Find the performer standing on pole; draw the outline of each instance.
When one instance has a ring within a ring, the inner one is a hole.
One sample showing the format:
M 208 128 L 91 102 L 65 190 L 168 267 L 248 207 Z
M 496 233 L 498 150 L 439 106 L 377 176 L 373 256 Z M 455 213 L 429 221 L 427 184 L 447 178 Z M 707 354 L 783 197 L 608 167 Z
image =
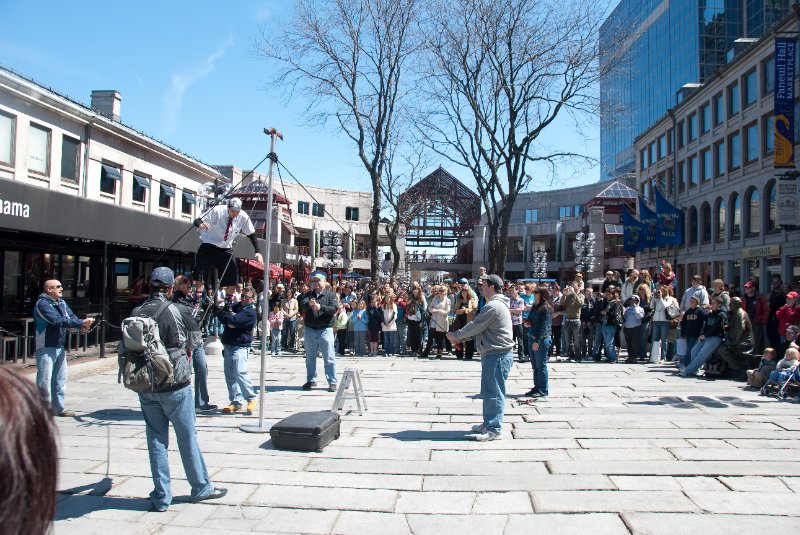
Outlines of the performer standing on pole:
M 193 225 L 204 231 L 201 236 L 202 243 L 197 253 L 195 269 L 192 274 L 192 280 L 201 282 L 200 286 L 210 282 L 215 267 L 220 280 L 220 286 L 225 290 L 226 296 L 230 296 L 233 292 L 238 281 L 238 265 L 233 256 L 233 248 L 234 240 L 240 232 L 246 235 L 251 242 L 256 252 L 255 257 L 257 261 L 263 262 L 263 257 L 258 251 L 258 243 L 256 238 L 255 229 L 247 213 L 242 210 L 241 200 L 237 198 L 229 198 L 226 203 L 218 205 L 211 209 L 201 218 L 195 220 Z M 268 267 L 265 265 L 265 274 Z

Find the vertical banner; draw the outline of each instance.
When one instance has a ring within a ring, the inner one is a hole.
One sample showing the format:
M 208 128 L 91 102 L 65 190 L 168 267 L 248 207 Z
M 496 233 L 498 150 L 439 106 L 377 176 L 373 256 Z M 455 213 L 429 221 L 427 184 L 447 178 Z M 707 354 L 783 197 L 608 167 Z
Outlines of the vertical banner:
M 657 234 L 658 218 L 655 212 L 648 208 L 640 194 L 638 198 L 639 204 L 639 220 L 644 232 L 641 243 L 642 249 L 656 247 L 657 245 Z
M 775 38 L 775 78 L 774 105 L 774 168 L 795 168 L 794 145 L 794 103 L 795 53 L 795 38 Z
M 556 262 L 562 262 L 562 234 L 563 226 L 561 221 L 558 221 L 556 224 L 556 258 L 555 257 Z
M 633 253 L 643 250 L 642 241 L 644 232 L 642 224 L 629 213 L 627 207 L 623 205 L 623 214 L 622 214 L 624 250 Z
M 781 179 L 777 181 L 776 203 L 777 211 L 777 224 L 781 226 L 788 225 L 798 225 L 798 201 L 797 197 L 798 187 L 798 182 L 793 179 Z
M 668 202 L 658 188 L 655 189 L 656 205 L 656 210 L 658 221 L 657 229 L 656 246 L 660 247 L 670 244 L 678 245 L 683 244 L 683 230 L 684 226 L 683 211 Z

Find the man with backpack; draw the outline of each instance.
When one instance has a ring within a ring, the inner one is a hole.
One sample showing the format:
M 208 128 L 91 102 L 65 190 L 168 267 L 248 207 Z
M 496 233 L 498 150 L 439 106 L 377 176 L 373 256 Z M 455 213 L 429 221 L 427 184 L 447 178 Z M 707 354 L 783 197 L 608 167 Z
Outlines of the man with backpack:
M 173 426 L 186 477 L 191 487 L 191 503 L 220 498 L 226 495 L 227 489 L 215 487 L 211 481 L 197 440 L 194 401 L 191 385 L 192 368 L 187 353 L 193 349 L 201 338 L 197 325 L 187 325 L 179 309 L 169 301 L 174 283 L 174 273 L 167 267 L 156 267 L 150 276 L 151 292 L 147 300 L 133 312 L 133 316 L 123 321 L 123 341 L 120 345 L 119 358 L 126 387 L 137 390 L 146 427 L 147 444 L 154 489 L 150 494 L 151 511 L 165 512 L 172 501 L 168 456 L 169 424 Z M 140 337 L 151 342 L 146 345 L 154 348 L 144 350 L 145 358 L 151 360 L 149 382 L 149 388 L 133 387 L 130 382 L 130 365 L 134 353 L 131 334 L 136 330 L 128 327 L 137 324 L 139 332 L 148 331 Z M 156 371 L 159 352 L 168 358 L 168 374 Z

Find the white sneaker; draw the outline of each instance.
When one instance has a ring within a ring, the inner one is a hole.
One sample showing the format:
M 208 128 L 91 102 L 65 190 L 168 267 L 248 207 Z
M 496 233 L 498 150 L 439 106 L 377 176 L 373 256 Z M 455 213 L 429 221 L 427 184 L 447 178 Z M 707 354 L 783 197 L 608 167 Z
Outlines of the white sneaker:
M 488 441 L 501 440 L 503 436 L 499 433 L 495 433 L 490 431 L 486 431 L 482 433 L 475 436 L 475 440 L 482 442 Z
M 483 424 L 476 424 L 471 427 L 471 431 L 474 433 L 483 434 L 486 430 Z

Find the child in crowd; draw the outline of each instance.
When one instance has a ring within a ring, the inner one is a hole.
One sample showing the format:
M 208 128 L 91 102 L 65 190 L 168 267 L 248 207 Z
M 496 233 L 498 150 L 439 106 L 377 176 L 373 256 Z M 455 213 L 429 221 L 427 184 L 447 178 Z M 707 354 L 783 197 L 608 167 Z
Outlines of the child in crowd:
M 349 318 L 347 312 L 345 304 L 340 303 L 334 318 L 334 334 L 336 338 L 336 345 L 338 348 L 338 354 L 341 356 L 345 356 Z
M 367 332 L 368 332 L 368 314 L 366 308 L 366 302 L 363 300 L 359 300 L 355 309 L 352 313 L 350 319 L 350 323 L 353 329 L 353 351 L 356 356 L 363 356 L 365 348 Z
M 285 317 L 279 302 L 273 306 L 272 311 L 270 311 L 268 317 L 271 333 L 271 351 L 272 355 L 278 355 L 280 349 L 280 345 L 282 329 Z
M 775 370 L 770 373 L 768 383 L 775 383 L 781 385 L 787 381 L 800 363 L 800 350 L 790 346 L 786 351 L 783 359 L 778 362 Z
M 776 369 L 777 361 L 777 351 L 772 348 L 765 348 L 764 353 L 758 368 L 749 370 L 747 370 L 747 381 L 749 386 L 753 388 L 760 389 L 765 385 L 770 375 L 770 373 Z

